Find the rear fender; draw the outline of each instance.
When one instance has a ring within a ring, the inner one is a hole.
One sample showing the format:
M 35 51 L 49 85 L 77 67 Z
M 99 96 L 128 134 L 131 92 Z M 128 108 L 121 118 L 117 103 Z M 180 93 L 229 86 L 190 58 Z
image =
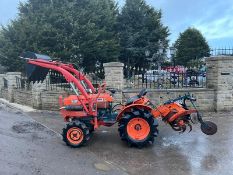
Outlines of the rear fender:
M 144 109 L 150 112 L 152 111 L 152 108 L 148 106 L 140 104 L 134 104 L 130 105 L 124 108 L 123 109 L 118 115 L 117 118 L 117 122 L 120 120 L 125 112 L 130 111 L 131 107 L 132 108 Z

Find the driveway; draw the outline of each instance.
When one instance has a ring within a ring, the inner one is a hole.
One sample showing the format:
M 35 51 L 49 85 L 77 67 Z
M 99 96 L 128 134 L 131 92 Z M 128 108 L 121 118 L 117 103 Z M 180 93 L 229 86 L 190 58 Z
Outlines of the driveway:
M 200 131 L 199 124 L 193 125 L 193 131 L 189 133 L 180 134 L 174 131 L 168 126 L 161 122 L 159 128 L 159 135 L 155 140 L 155 144 L 142 149 L 130 148 L 123 142 L 119 138 L 117 130 L 117 126 L 111 128 L 103 127 L 96 131 L 90 141 L 89 144 L 80 150 L 85 150 L 85 152 L 90 152 L 102 159 L 116 166 L 129 174 L 148 175 L 153 175 L 155 174 L 162 175 L 217 175 L 221 174 L 228 175 L 232 175 L 233 169 L 233 151 L 232 147 L 233 143 L 233 113 L 205 113 L 204 115 L 206 120 L 214 121 L 218 126 L 218 134 L 211 136 L 207 136 Z M 41 111 L 43 112 L 36 112 L 28 113 L 30 116 L 51 128 L 58 133 L 60 133 L 64 125 L 63 119 L 60 117 L 59 113 L 55 112 Z
M 159 128 L 160 132 L 153 145 L 142 149 L 130 148 L 123 142 L 119 138 L 116 126 L 111 128 L 103 127 L 96 131 L 87 146 L 81 148 L 73 149 L 66 146 L 61 139 L 59 135 L 54 133 L 60 133 L 64 125 L 64 122 L 57 112 L 42 111 L 36 112 L 30 112 L 26 114 L 19 114 L 19 112 L 5 111 L 5 109 L 0 111 L 0 136 L 5 137 L 3 142 L 0 141 L 1 151 L 0 174 L 12 174 L 17 172 L 23 174 L 23 172 L 46 174 L 105 174 L 127 174 L 150 175 L 154 174 L 163 175 L 217 175 L 221 174 L 228 175 L 232 175 L 233 169 L 233 151 L 232 147 L 233 143 L 233 122 L 232 113 L 205 113 L 206 119 L 213 121 L 218 125 L 218 133 L 213 136 L 206 136 L 199 130 L 199 124 L 195 125 L 192 132 L 181 134 L 177 133 L 161 122 Z M 33 127 L 38 125 L 35 120 L 52 129 L 54 132 L 39 125 L 39 127 Z M 25 124 L 25 121 L 33 122 L 32 126 Z M 24 132 L 29 130 L 30 132 Z

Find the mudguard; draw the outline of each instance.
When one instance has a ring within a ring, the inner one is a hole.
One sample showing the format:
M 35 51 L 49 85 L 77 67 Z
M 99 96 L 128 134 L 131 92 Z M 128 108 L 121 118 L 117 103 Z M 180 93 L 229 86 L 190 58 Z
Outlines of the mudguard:
M 132 108 L 144 109 L 150 112 L 153 110 L 151 107 L 141 104 L 131 104 L 133 105 L 129 105 L 123 108 L 123 110 L 118 114 L 117 118 L 117 122 L 119 122 L 125 112 L 130 111 L 131 107 Z

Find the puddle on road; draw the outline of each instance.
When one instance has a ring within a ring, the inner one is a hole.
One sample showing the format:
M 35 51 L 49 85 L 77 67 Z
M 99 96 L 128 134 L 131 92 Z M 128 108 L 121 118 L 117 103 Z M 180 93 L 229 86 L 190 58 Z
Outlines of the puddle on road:
M 162 140 L 162 145 L 165 147 L 169 147 L 173 145 L 176 146 L 182 145 L 184 142 L 184 141 L 179 140 L 176 138 L 169 138 L 163 137 Z
M 35 131 L 43 131 L 45 129 L 44 126 L 43 126 L 40 124 L 36 122 L 21 122 L 19 123 L 18 123 L 12 126 L 13 131 L 17 133 L 31 133 Z

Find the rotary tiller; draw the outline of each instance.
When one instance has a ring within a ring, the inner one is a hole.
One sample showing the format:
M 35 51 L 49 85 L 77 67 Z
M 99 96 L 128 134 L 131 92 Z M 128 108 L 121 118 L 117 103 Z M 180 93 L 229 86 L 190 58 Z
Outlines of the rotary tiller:
M 158 119 L 160 119 L 171 126 L 175 131 L 184 132 L 187 126 L 192 130 L 192 119 L 191 114 L 196 113 L 198 121 L 201 125 L 202 132 L 208 135 L 214 135 L 217 131 L 217 126 L 212 122 L 203 120 L 194 103 L 195 99 L 189 94 L 179 97 L 175 99 L 166 101 L 163 105 L 155 107 L 146 96 L 146 89 L 141 90 L 139 94 L 130 98 L 123 104 L 113 105 L 114 101 L 112 94 L 114 93 L 114 89 L 107 89 L 105 83 L 99 86 L 98 90 L 95 89 L 90 81 L 81 73 L 74 68 L 72 64 L 66 64 L 56 61 L 52 61 L 48 56 L 36 54 L 31 52 L 26 52 L 20 56 L 27 60 L 27 75 L 30 81 L 43 81 L 45 78 L 49 70 L 57 71 L 64 76 L 65 80 L 69 83 L 75 94 L 64 98 L 60 95 L 59 99 L 60 107 L 60 112 L 66 123 L 67 123 L 65 128 L 63 128 L 62 136 L 64 141 L 68 146 L 75 147 L 79 147 L 87 143 L 90 138 L 92 132 L 102 125 L 110 127 L 117 123 L 120 138 L 132 146 L 141 147 L 154 142 L 154 137 L 158 135 Z M 189 109 L 185 102 L 189 100 L 193 106 L 193 109 Z

